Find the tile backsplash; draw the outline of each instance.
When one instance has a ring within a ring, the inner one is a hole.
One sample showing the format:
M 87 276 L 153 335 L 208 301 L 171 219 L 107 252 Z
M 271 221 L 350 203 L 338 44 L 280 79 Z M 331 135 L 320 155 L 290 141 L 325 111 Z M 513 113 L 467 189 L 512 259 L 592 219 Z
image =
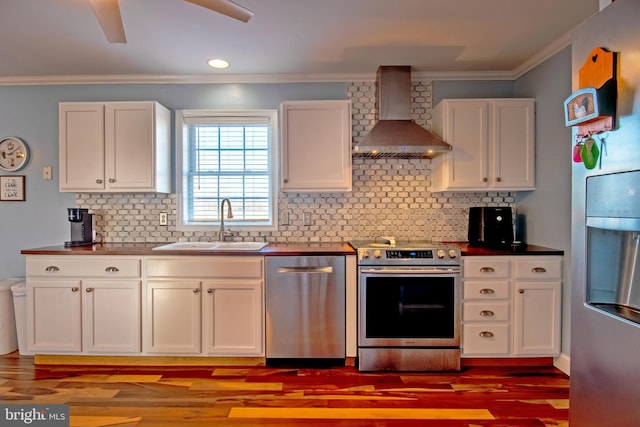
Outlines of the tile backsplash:
M 349 193 L 280 193 L 278 197 L 279 213 L 288 215 L 288 225 L 279 225 L 276 232 L 238 232 L 236 239 L 255 240 L 265 239 L 271 242 L 335 242 L 389 235 L 404 239 L 421 238 L 442 241 L 466 241 L 468 207 L 475 206 L 515 205 L 515 194 L 508 192 L 459 193 L 431 193 L 431 161 L 423 159 L 383 159 L 353 158 L 353 191 Z M 90 209 L 94 215 L 97 231 L 105 242 L 117 243 L 128 242 L 168 242 L 182 240 L 213 240 L 217 238 L 216 232 L 184 232 L 175 230 L 176 194 L 115 194 L 81 193 L 76 195 L 76 206 Z M 348 86 L 348 95 L 352 102 L 353 143 L 359 142 L 375 124 L 375 84 L 371 82 L 350 82 Z M 419 124 L 427 128 L 431 128 L 431 82 L 414 82 L 412 89 L 412 118 Z M 158 220 L 160 212 L 168 212 L 168 226 L 160 226 Z M 303 216 L 306 212 L 311 218 L 311 225 L 303 225 Z

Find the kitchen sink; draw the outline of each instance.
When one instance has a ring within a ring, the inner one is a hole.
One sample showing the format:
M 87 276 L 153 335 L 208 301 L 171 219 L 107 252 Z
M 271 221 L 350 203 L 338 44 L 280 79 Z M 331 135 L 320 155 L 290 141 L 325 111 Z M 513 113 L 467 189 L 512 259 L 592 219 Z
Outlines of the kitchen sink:
M 256 251 L 261 249 L 268 245 L 268 242 L 245 242 L 241 241 L 235 242 L 226 242 L 215 241 L 211 242 L 177 242 L 155 247 L 152 250 L 196 250 L 211 251 L 233 250 Z

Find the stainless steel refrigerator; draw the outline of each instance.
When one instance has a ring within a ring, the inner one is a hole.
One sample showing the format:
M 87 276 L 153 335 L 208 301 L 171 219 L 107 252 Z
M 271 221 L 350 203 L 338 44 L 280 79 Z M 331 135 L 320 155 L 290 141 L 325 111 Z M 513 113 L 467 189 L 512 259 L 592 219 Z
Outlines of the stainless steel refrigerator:
M 583 163 L 572 163 L 572 261 L 570 407 L 570 425 L 578 427 L 637 426 L 640 421 L 640 311 L 640 243 L 640 171 L 640 151 L 640 0 L 616 0 L 575 31 L 572 37 L 572 62 L 573 90 L 579 89 L 579 71 L 594 48 L 602 47 L 617 53 L 617 84 L 617 130 L 594 136 L 600 154 L 593 169 L 587 169 Z M 571 151 L 567 149 L 567 162 L 571 157 Z

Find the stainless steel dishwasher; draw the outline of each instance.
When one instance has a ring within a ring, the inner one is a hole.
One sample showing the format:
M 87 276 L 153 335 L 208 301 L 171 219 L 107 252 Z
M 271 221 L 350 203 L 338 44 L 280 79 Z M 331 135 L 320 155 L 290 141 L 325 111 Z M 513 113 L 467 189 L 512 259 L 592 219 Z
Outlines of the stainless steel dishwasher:
M 341 359 L 344 364 L 345 352 L 345 319 L 346 315 L 345 298 L 345 260 L 343 256 L 268 256 L 266 260 L 266 356 L 268 364 L 276 364 L 285 360 L 301 359 L 305 361 L 312 359 L 320 360 Z

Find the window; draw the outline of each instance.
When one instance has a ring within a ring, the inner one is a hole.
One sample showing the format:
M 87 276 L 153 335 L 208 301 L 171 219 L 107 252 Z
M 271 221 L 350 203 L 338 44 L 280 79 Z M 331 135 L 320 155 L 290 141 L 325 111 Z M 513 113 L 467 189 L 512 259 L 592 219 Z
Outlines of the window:
M 277 114 L 275 110 L 237 111 L 195 110 L 181 110 L 176 112 L 176 162 L 178 205 L 178 230 L 212 230 L 220 226 L 220 202 L 227 197 L 231 202 L 233 218 L 229 220 L 225 209 L 225 223 L 237 230 L 275 230 L 276 200 L 277 195 L 275 174 Z

